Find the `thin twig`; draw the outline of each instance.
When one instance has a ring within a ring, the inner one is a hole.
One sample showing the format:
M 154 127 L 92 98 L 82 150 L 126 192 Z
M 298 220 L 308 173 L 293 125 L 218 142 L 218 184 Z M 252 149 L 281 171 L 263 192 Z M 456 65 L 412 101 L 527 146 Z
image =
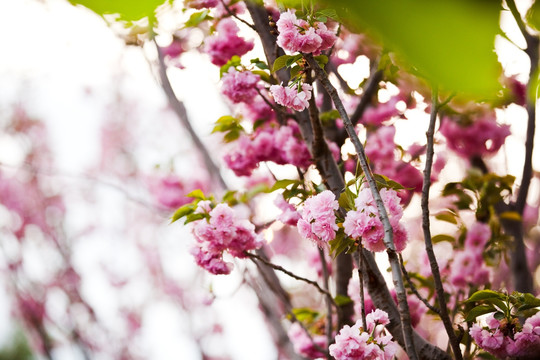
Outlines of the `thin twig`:
M 254 25 L 239 17 L 232 11 L 230 9 L 228 5 L 226 4 L 225 4 L 224 0 L 220 0 L 220 1 L 224 7 L 227 13 L 232 17 L 243 23 L 249 27 L 253 30 L 256 31 L 256 29 Z
M 403 279 L 393 239 L 393 229 L 390 223 L 388 215 L 381 197 L 375 180 L 368 164 L 364 148 L 357 135 L 353 125 L 348 116 L 336 90 L 329 80 L 326 74 L 315 60 L 312 54 L 303 54 L 310 67 L 315 71 L 317 77 L 331 97 L 337 110 L 340 114 L 348 134 L 355 148 L 362 168 L 367 180 L 378 210 L 380 219 L 384 228 L 384 236 L 383 241 L 386 247 L 389 260 L 391 267 L 393 280 L 396 291 L 400 316 L 402 324 L 402 328 L 406 351 L 411 360 L 418 360 L 418 355 L 414 345 L 413 332 Z
M 402 257 L 399 253 L 399 258 L 402 270 L 402 271 L 407 282 L 409 287 L 415 296 L 422 302 L 423 302 L 426 307 L 435 313 L 439 315 L 440 315 L 440 310 L 429 303 L 428 300 L 419 293 L 418 290 L 412 281 L 404 265 L 404 262 Z
M 316 282 L 303 277 L 297 275 L 287 270 L 281 266 L 274 264 L 259 256 L 255 254 L 247 252 L 244 252 L 245 255 L 249 257 L 252 261 L 257 260 L 272 268 L 281 272 L 297 280 L 302 281 L 309 284 L 313 286 L 322 294 L 331 298 L 332 298 L 332 304 L 337 307 L 337 305 L 333 299 L 331 294 L 327 291 L 320 287 L 320 285 Z
M 430 229 L 429 208 L 429 193 L 431 185 L 431 172 L 433 163 L 434 147 L 434 137 L 435 125 L 439 108 L 438 99 L 438 91 L 435 86 L 432 92 L 432 101 L 430 119 L 429 125 L 426 134 L 427 139 L 426 156 L 426 163 L 424 171 L 424 177 L 423 182 L 421 203 L 422 213 L 422 225 L 424 236 L 425 246 L 434 280 L 436 293 L 440 308 L 439 314 L 449 338 L 454 355 L 457 360 L 462 360 L 462 354 L 455 334 L 453 326 L 449 316 L 446 302 L 445 293 L 440 274 L 439 268 L 433 248 Z

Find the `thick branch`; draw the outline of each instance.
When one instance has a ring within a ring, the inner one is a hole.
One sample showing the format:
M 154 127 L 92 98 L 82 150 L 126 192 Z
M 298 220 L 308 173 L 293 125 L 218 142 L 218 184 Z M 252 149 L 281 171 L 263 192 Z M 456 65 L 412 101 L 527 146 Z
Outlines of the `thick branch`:
M 525 206 L 533 173 L 532 159 L 534 143 L 536 113 L 537 85 L 534 77 L 537 76 L 539 57 L 539 39 L 529 33 L 513 0 L 507 0 L 507 4 L 527 44 L 526 52 L 530 59 L 531 64 L 529 74 L 529 80 L 527 88 L 527 98 L 526 107 L 528 116 L 526 140 L 525 145 L 525 158 L 519 191 L 513 209 L 522 215 Z M 528 268 L 523 239 L 523 230 L 521 222 L 506 222 L 505 227 L 511 234 L 514 238 L 514 246 L 511 259 L 511 267 L 515 289 L 521 292 L 533 292 L 533 284 L 532 277 Z
M 325 299 L 327 311 L 326 327 L 325 332 L 326 330 L 327 344 L 327 348 L 332 344 L 333 340 L 333 322 L 332 305 L 333 299 L 327 295 Z M 319 257 L 321 262 L 323 279 L 323 285 L 324 289 L 329 293 L 329 273 L 327 265 L 326 258 L 324 250 L 319 248 Z M 327 359 L 330 360 L 332 359 L 328 352 Z
M 315 72 L 317 77 L 331 97 L 343 121 L 348 134 L 356 150 L 360 164 L 367 180 L 378 210 L 380 219 L 383 225 L 385 234 L 383 240 L 386 247 L 388 256 L 392 271 L 392 276 L 398 299 L 399 311 L 402 324 L 403 336 L 405 343 L 405 347 L 409 358 L 413 360 L 418 359 L 412 335 L 412 329 L 406 293 L 400 266 L 393 240 L 393 230 L 386 210 L 370 168 L 368 164 L 364 149 L 348 116 L 336 90 L 328 79 L 325 72 L 320 67 L 311 54 L 304 54 L 304 57 L 307 61 L 309 65 Z
M 259 6 L 253 2 L 247 0 L 246 5 L 249 11 L 261 40 L 268 64 L 271 66 L 277 57 L 285 53 L 276 45 L 276 37 L 270 32 L 273 30 L 268 23 L 268 13 L 263 7 Z M 329 189 L 338 197 L 345 186 L 344 181 L 338 166 L 332 154 L 327 148 L 320 153 L 318 157 L 314 157 L 314 161 L 321 175 Z M 336 259 L 336 294 L 346 296 L 347 292 L 348 284 L 352 274 L 352 256 L 342 253 Z M 314 155 L 314 139 L 313 130 L 309 116 L 308 111 L 296 112 L 296 119 L 300 128 L 303 137 L 312 155 Z M 354 311 L 352 304 L 345 304 L 340 307 L 338 313 L 338 328 L 342 327 L 346 324 L 350 324 Z M 287 83 L 289 79 L 289 72 L 285 69 L 281 69 L 276 74 L 280 82 Z

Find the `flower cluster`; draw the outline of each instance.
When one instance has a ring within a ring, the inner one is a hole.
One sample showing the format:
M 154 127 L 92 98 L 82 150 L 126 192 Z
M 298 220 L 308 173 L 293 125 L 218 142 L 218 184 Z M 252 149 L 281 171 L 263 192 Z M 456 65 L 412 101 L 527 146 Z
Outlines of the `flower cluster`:
M 257 84 L 260 80 L 260 76 L 256 75 L 249 71 L 244 71 L 240 72 L 232 67 L 223 75 L 221 92 L 230 100 L 234 103 L 252 103 L 258 94 L 257 89 Z
M 294 206 L 286 201 L 281 194 L 275 199 L 274 203 L 282 212 L 277 219 L 283 223 L 289 225 L 295 226 L 300 218 L 300 215 Z
M 470 126 L 463 126 L 449 118 L 444 118 L 439 131 L 446 137 L 448 147 L 459 155 L 465 158 L 469 158 L 472 156 L 483 156 L 496 153 L 504 143 L 507 136 L 511 134 L 509 125 L 499 125 L 493 115 L 486 115 L 477 119 Z
M 277 40 L 277 44 L 285 50 L 292 52 L 313 53 L 317 55 L 323 51 L 331 48 L 334 44 L 337 38 L 334 31 L 328 29 L 324 23 L 320 22 L 314 22 L 312 27 L 307 21 L 297 18 L 294 11 L 289 11 L 281 14 L 279 19 L 276 23 L 279 34 Z
M 414 192 L 421 192 L 423 181 L 423 177 L 421 172 L 411 164 L 396 157 L 395 151 L 397 147 L 394 141 L 396 130 L 394 126 L 384 126 L 369 135 L 365 150 L 374 170 L 398 182 L 406 188 L 412 190 L 401 190 L 398 194 L 402 199 L 405 204 L 409 202 Z
M 213 209 L 211 209 L 209 200 L 199 202 L 197 213 L 207 214 L 209 218 L 197 221 L 193 229 L 193 233 L 198 243 L 192 251 L 197 264 L 208 271 L 213 274 L 229 274 L 232 269 L 232 264 L 224 261 L 222 252 L 227 251 L 232 255 L 239 258 L 245 258 L 245 251 L 256 249 L 262 246 L 263 242 L 262 238 L 255 233 L 255 228 L 253 224 L 247 220 L 239 219 L 235 215 L 234 210 L 225 204 L 219 204 Z
M 455 286 L 464 288 L 470 284 L 479 285 L 487 283 L 489 279 L 489 271 L 486 266 L 482 257 L 484 248 L 491 236 L 491 231 L 489 225 L 479 222 L 475 222 L 468 230 L 465 241 L 465 249 L 455 253 L 450 272 L 449 281 Z
M 311 163 L 311 156 L 305 142 L 302 141 L 300 131 L 297 124 L 290 120 L 287 126 L 282 126 L 278 129 L 268 126 L 263 128 L 259 128 L 252 136 L 241 136 L 236 142 L 237 147 L 233 151 L 226 154 L 224 159 L 228 167 L 234 171 L 237 176 L 249 176 L 261 161 L 272 161 L 278 164 L 291 164 L 303 168 L 307 168 Z
M 494 318 L 493 313 L 486 318 L 487 326 L 482 327 L 478 324 L 474 324 L 469 332 L 476 344 L 483 349 L 501 359 L 507 358 L 524 357 L 529 358 L 540 353 L 540 313 L 534 314 L 534 316 L 527 318 L 520 331 L 511 332 L 511 328 L 519 327 L 519 323 L 516 318 L 516 324 L 508 324 L 506 318 L 500 321 Z M 510 336 L 512 332 L 514 336 Z
M 162 177 L 150 177 L 148 180 L 148 187 L 151 194 L 156 201 L 162 206 L 170 210 L 175 209 L 192 201 L 191 199 L 185 196 L 191 191 L 197 189 L 202 189 L 203 191 L 209 186 L 204 181 L 191 179 L 182 179 L 173 174 L 169 174 Z
M 295 352 L 301 355 L 310 359 L 316 359 L 326 356 L 320 349 L 324 349 L 326 345 L 326 336 L 322 335 L 313 335 L 309 336 L 299 323 L 295 322 L 290 327 L 288 331 L 288 336 L 292 343 Z
M 278 85 L 273 85 L 270 87 L 270 91 L 275 101 L 279 104 L 283 106 L 291 108 L 297 111 L 302 111 L 309 106 L 309 101 L 312 95 L 311 92 L 313 86 L 303 83 L 300 91 L 297 84 L 295 84 L 291 87 L 286 87 Z
M 336 223 L 336 217 L 334 211 L 338 209 L 339 205 L 333 193 L 329 190 L 325 190 L 319 194 L 309 198 L 305 201 L 301 219 L 297 222 L 298 230 L 303 237 L 314 241 L 321 249 L 325 243 L 335 238 L 338 227 Z
M 223 66 L 235 55 L 241 56 L 254 48 L 254 41 L 247 41 L 237 35 L 239 30 L 239 29 L 235 22 L 230 18 L 224 18 L 216 25 L 217 33 L 207 38 L 205 45 L 205 52 L 210 55 L 212 63 L 218 66 Z
M 389 321 L 387 313 L 381 310 L 377 309 L 366 316 L 367 327 L 363 329 L 361 320 L 358 320 L 355 325 L 351 327 L 346 324 L 335 338 L 335 344 L 330 345 L 329 350 L 330 354 L 337 360 L 348 360 L 352 359 L 359 360 L 368 360 L 374 359 L 389 360 L 393 358 L 397 351 L 398 345 L 392 341 L 392 336 L 386 334 L 384 327 Z
M 352 210 L 347 213 L 343 226 L 346 234 L 354 239 L 362 238 L 364 247 L 371 251 L 384 251 L 386 247 L 383 241 L 384 233 L 383 225 L 379 218 L 377 207 L 370 189 L 365 186 L 359 193 L 355 201 L 355 206 L 357 210 Z M 400 200 L 395 190 L 384 188 L 380 190 L 380 194 L 388 214 L 390 223 L 394 232 L 394 243 L 397 251 L 401 251 L 406 247 L 407 235 L 406 231 L 400 221 L 403 214 L 403 210 L 400 204 Z

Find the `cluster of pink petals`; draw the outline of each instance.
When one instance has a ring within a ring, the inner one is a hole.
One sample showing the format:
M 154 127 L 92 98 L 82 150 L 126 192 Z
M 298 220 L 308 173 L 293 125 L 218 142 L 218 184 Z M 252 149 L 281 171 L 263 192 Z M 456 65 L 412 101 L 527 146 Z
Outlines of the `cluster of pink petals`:
M 262 97 L 259 96 L 254 98 L 251 102 L 245 103 L 242 104 L 242 109 L 240 110 L 244 118 L 254 123 L 257 121 L 263 121 L 268 122 L 275 119 L 275 114 L 274 110 L 270 107 Z
M 230 18 L 224 18 L 217 24 L 216 28 L 217 32 L 213 35 L 208 37 L 205 44 L 205 52 L 209 54 L 211 58 L 211 62 L 217 66 L 221 66 L 227 63 L 234 55 L 241 56 L 253 49 L 254 45 L 253 41 L 247 41 L 237 35 L 239 30 L 239 29 L 235 22 Z
M 512 337 L 501 329 L 501 322 L 493 317 L 493 313 L 486 318 L 487 326 L 483 327 L 477 324 L 473 325 L 469 332 L 474 341 L 479 347 L 501 359 L 522 357 L 527 358 L 531 358 L 540 354 L 540 312 L 526 319 L 521 331 L 515 332 Z
M 247 220 L 237 218 L 232 208 L 225 204 L 218 204 L 214 209 L 210 210 L 208 201 L 200 201 L 197 211 L 203 213 L 209 213 L 209 220 L 203 219 L 196 222 L 193 229 L 194 236 L 198 243 L 192 251 L 197 264 L 208 271 L 213 274 L 229 274 L 232 269 L 232 264 L 224 261 L 222 252 L 226 251 L 237 258 L 245 258 L 245 251 L 256 249 L 262 246 L 263 242 L 262 238 L 255 232 L 255 226 Z
M 301 217 L 300 215 L 294 206 L 286 201 L 281 194 L 275 199 L 274 203 L 282 212 L 277 219 L 283 223 L 292 226 L 296 226 L 298 221 Z
M 483 156 L 496 153 L 504 143 L 507 136 L 511 134 L 509 125 L 499 125 L 496 121 L 495 114 L 483 116 L 477 119 L 470 126 L 463 126 L 447 117 L 443 119 L 440 129 L 440 132 L 445 136 L 448 147 L 462 157 L 467 158 L 474 156 Z
M 295 322 L 290 327 L 288 331 L 288 335 L 291 342 L 296 353 L 309 359 L 316 359 L 324 357 L 326 355 L 319 349 L 324 349 L 326 346 L 326 336 L 322 335 L 313 335 L 309 336 L 299 323 Z
M 338 227 L 336 223 L 336 217 L 334 212 L 340 207 L 332 191 L 326 190 L 318 194 L 307 199 L 304 203 L 302 217 L 297 224 L 299 232 L 303 238 L 313 240 L 321 249 L 327 243 L 335 238 Z
M 252 136 L 242 136 L 235 142 L 236 148 L 225 155 L 224 159 L 228 167 L 235 172 L 236 176 L 249 176 L 261 161 L 272 161 L 278 164 L 291 164 L 303 168 L 307 168 L 311 163 L 311 156 L 305 143 L 302 139 L 298 126 L 294 121 L 289 121 L 287 126 L 282 126 L 277 129 L 275 127 L 267 126 L 263 128 L 259 128 Z
M 149 179 L 149 189 L 152 195 L 157 202 L 164 207 L 171 210 L 179 207 L 192 201 L 191 198 L 186 197 L 187 194 L 196 189 L 200 189 L 204 190 L 208 185 L 199 180 L 194 180 L 180 179 L 178 176 L 171 174 L 165 176 L 152 178 Z
M 294 12 L 290 10 L 281 14 L 279 19 L 276 23 L 279 34 L 277 40 L 277 44 L 285 50 L 295 53 L 296 52 L 320 54 L 324 50 L 330 49 L 334 44 L 337 39 L 334 31 L 328 29 L 324 23 L 315 21 L 312 27 L 307 21 L 297 18 Z
M 184 3 L 185 6 L 191 8 L 196 9 L 211 8 L 215 7 L 219 4 L 219 0 L 186 0 Z
M 356 210 L 352 210 L 347 213 L 343 226 L 346 234 L 353 239 L 357 239 L 361 238 L 363 246 L 367 249 L 375 252 L 384 251 L 386 247 L 383 241 L 384 233 L 383 225 L 379 218 L 377 208 L 370 189 L 365 186 L 359 193 L 355 201 Z M 407 240 L 407 233 L 400 221 L 403 214 L 403 210 L 400 204 L 400 199 L 395 190 L 384 188 L 380 190 L 380 194 L 386 209 L 394 234 L 393 238 L 396 250 L 401 251 L 405 248 Z
M 414 192 L 421 192 L 423 181 L 422 173 L 415 167 L 409 163 L 402 160 L 396 153 L 397 147 L 394 140 L 396 130 L 394 126 L 382 126 L 374 132 L 369 135 L 366 145 L 365 151 L 372 165 L 372 169 L 378 173 L 380 173 L 399 183 L 409 190 L 402 190 L 397 194 L 402 198 L 404 205 L 409 202 Z
M 270 87 L 270 91 L 276 103 L 283 106 L 291 108 L 297 111 L 302 111 L 309 106 L 309 100 L 311 99 L 312 93 L 311 95 L 312 86 L 304 83 L 301 90 L 298 89 L 298 85 L 296 84 L 292 87 L 286 87 L 278 85 L 273 85 Z
M 456 287 L 464 288 L 470 285 L 479 285 L 486 284 L 489 280 L 490 273 L 486 266 L 482 256 L 484 248 L 491 236 L 491 231 L 489 225 L 479 222 L 475 222 L 469 229 L 465 241 L 465 250 L 455 252 L 450 270 L 449 280 Z
M 230 100 L 234 103 L 251 103 L 258 96 L 257 85 L 260 79 L 260 75 L 256 75 L 249 71 L 244 71 L 240 72 L 232 67 L 223 75 L 221 92 Z
M 389 323 L 387 312 L 376 309 L 366 316 L 366 320 L 367 326 L 363 329 L 361 320 L 358 320 L 355 325 L 351 326 L 345 325 L 335 338 L 335 343 L 329 346 L 329 353 L 337 360 L 372 360 L 376 359 L 387 360 L 393 359 L 398 349 L 398 345 L 392 341 L 392 335 L 387 335 L 383 326 Z
M 359 122 L 367 126 L 381 126 L 383 122 L 389 120 L 395 116 L 399 116 L 401 112 L 396 108 L 396 104 L 401 100 L 402 100 L 400 96 L 393 96 L 388 102 L 384 103 L 380 103 L 376 106 L 371 106 L 366 109 L 363 114 Z

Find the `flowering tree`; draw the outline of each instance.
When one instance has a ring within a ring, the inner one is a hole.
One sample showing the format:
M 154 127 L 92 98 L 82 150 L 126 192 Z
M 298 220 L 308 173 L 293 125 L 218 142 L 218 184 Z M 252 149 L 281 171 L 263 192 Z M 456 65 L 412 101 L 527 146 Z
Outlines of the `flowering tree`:
M 424 3 L 419 1 L 355 2 L 234 1 L 212 0 L 117 2 L 72 0 L 95 11 L 107 21 L 126 25 L 118 33 L 130 45 L 155 48 L 154 64 L 170 104 L 190 136 L 207 174 L 200 180 L 168 174 L 148 184 L 162 212 L 191 229 L 193 261 L 211 276 L 240 272 L 256 294 L 281 358 L 392 359 L 535 358 L 540 351 L 540 299 L 536 297 L 538 265 L 538 188 L 532 160 L 534 136 L 539 41 L 536 26 L 536 4 L 523 17 L 513 0 L 505 0 L 501 15 L 517 24 L 520 32 L 498 40 L 512 42 L 514 36 L 523 36 L 531 66 L 527 74 L 504 74 L 493 49 L 499 30 L 501 4 L 465 1 Z M 220 75 L 220 90 L 231 111 L 215 121 L 213 130 L 223 141 L 223 154 L 211 153 L 193 128 L 183 103 L 175 96 L 169 75 L 173 67 L 192 72 L 182 65 L 182 55 L 190 50 L 204 53 Z M 70 285 L 68 301 L 81 303 L 93 326 L 100 326 L 78 291 L 76 271 L 69 267 L 69 253 L 43 217 L 46 208 L 55 207 L 61 219 L 62 205 L 30 179 L 24 191 L 37 191 L 43 212 L 31 212 L 36 207 L 6 196 L 20 190 L 2 190 L 3 206 L 53 239 L 66 266 L 58 271 L 71 280 L 46 287 Z M 40 351 L 52 358 L 42 302 L 18 289 L 17 297 L 26 325 L 36 333 Z M 148 265 L 163 290 L 189 311 L 192 306 L 178 285 L 166 277 L 155 257 Z M 517 122 L 527 119 L 523 156 L 516 157 L 507 142 Z M 68 338 L 90 354 L 95 346 L 82 328 L 72 326 Z M 503 153 L 523 166 L 518 180 L 500 165 Z M 173 34 L 162 29 L 160 18 L 171 13 L 181 19 Z M 19 114 L 12 128 L 24 133 L 39 126 Z M 358 83 L 348 78 L 361 70 L 369 74 Z M 302 267 L 286 266 L 302 264 L 317 271 L 310 278 Z M 23 224 L 12 235 L 23 240 Z M 523 119 L 510 119 L 508 114 L 515 109 Z M 9 270 L 18 275 L 18 262 L 12 261 Z M 290 285 L 289 277 L 304 286 Z M 4 187 L 15 186 L 4 180 Z

